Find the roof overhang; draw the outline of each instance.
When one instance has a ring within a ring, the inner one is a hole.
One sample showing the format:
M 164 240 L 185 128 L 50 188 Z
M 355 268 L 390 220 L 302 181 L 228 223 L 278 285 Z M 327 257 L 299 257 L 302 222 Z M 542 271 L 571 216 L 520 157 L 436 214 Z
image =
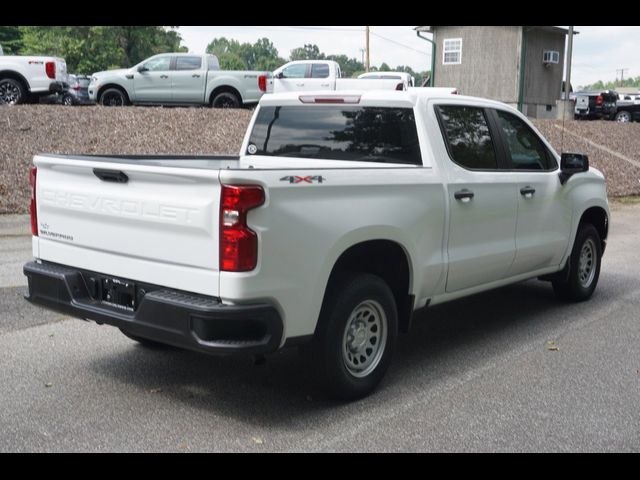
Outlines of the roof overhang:
M 562 33 L 566 35 L 568 34 L 568 29 L 563 27 L 553 26 L 533 26 L 529 28 L 542 30 L 555 33 Z M 414 27 L 414 31 L 420 32 L 433 33 L 436 26 L 418 26 Z M 580 33 L 574 30 L 574 36 Z

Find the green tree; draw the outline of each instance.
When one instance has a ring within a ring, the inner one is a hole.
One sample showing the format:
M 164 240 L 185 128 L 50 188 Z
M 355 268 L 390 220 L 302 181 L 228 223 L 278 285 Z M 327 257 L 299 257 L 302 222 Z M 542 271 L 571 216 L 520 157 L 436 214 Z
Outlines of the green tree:
M 302 60 L 321 60 L 325 59 L 324 53 L 320 52 L 319 47 L 314 44 L 305 44 L 304 47 L 295 48 L 291 51 L 290 58 L 291 61 Z
M 218 58 L 222 69 L 239 70 L 247 69 L 250 70 L 265 70 L 270 71 L 274 70 L 286 61 L 279 57 L 277 49 L 269 39 L 265 38 L 261 38 L 253 44 L 249 43 L 240 43 L 236 40 L 221 37 L 212 39 L 206 49 L 206 53 L 215 54 Z
M 22 41 L 22 35 L 18 26 L 0 26 L 0 44 L 2 47 L 5 55 L 14 55 L 18 54 L 23 46 Z
M 24 45 L 21 53 L 29 55 L 53 55 L 65 58 L 69 72 L 87 74 L 106 69 L 132 66 L 154 54 L 179 51 L 187 51 L 186 47 L 180 47 L 181 37 L 177 31 L 164 27 L 152 26 L 25 26 L 20 28 Z
M 392 70 L 391 69 L 390 66 L 386 63 L 383 62 L 379 68 L 379 71 L 383 72 L 387 72 Z

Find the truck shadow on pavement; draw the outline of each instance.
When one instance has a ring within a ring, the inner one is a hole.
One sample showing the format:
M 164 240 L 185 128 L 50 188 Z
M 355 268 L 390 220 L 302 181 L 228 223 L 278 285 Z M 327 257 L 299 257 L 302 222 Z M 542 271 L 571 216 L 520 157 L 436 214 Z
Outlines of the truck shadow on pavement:
M 594 309 L 609 303 L 625 293 L 617 287 L 623 282 L 604 280 L 591 301 L 579 304 L 568 304 L 557 301 L 549 283 L 533 281 L 510 286 L 427 309 L 416 314 L 410 335 L 400 335 L 395 357 L 384 381 L 372 396 L 351 404 L 341 404 L 316 397 L 313 383 L 296 348 L 289 349 L 268 357 L 265 365 L 255 365 L 250 357 L 213 357 L 176 349 L 149 349 L 130 342 L 125 351 L 94 358 L 89 366 L 95 374 L 110 377 L 140 390 L 140 395 L 149 395 L 150 409 L 157 395 L 173 402 L 181 408 L 191 408 L 214 419 L 218 415 L 227 416 L 256 427 L 267 427 L 295 425 L 304 427 L 306 423 L 337 422 L 341 416 L 335 412 L 355 412 L 368 408 L 383 408 L 397 405 L 399 397 L 410 395 L 425 395 L 452 376 L 461 376 L 474 369 L 489 365 L 498 357 L 539 344 L 543 350 L 547 338 L 560 328 L 565 329 L 582 320 Z M 121 335 L 115 328 L 114 335 Z

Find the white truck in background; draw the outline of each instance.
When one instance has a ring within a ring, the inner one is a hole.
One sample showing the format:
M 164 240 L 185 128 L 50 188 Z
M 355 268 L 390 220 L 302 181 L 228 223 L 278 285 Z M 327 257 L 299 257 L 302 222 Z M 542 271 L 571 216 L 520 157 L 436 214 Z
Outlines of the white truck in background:
M 263 355 L 290 346 L 301 346 L 319 385 L 333 396 L 351 400 L 369 394 L 381 380 L 393 356 L 398 332 L 409 332 L 414 310 L 537 277 L 551 282 L 558 297 L 572 301 L 588 300 L 596 288 L 608 232 L 609 209 L 603 175 L 581 154 L 558 154 L 523 114 L 503 103 L 419 88 L 406 91 L 297 92 L 264 96 L 254 114 L 237 157 L 202 157 L 37 155 L 31 173 L 31 222 L 34 260 L 23 267 L 29 283 L 28 300 L 79 318 L 116 326 L 126 335 L 143 344 L 163 343 L 210 354 L 245 353 Z
M 168 53 L 155 55 L 130 68 L 97 72 L 92 75 L 88 91 L 90 100 L 104 106 L 123 106 L 132 104 L 149 105 L 204 105 L 216 108 L 239 108 L 244 105 L 256 104 L 267 89 L 271 74 L 263 71 L 239 71 L 221 70 L 216 56 L 209 54 Z
M 66 62 L 63 58 L 43 56 L 24 56 L 2 55 L 0 59 L 0 104 L 13 105 L 35 102 L 39 97 L 62 92 L 68 88 L 68 79 Z
M 406 90 L 403 79 L 391 79 L 379 80 L 342 78 L 340 65 L 336 61 L 322 60 L 304 60 L 289 62 L 273 72 L 273 93 L 279 93 L 293 91 L 317 91 L 328 90 L 333 91 L 356 90 L 371 90 L 375 89 L 390 90 Z

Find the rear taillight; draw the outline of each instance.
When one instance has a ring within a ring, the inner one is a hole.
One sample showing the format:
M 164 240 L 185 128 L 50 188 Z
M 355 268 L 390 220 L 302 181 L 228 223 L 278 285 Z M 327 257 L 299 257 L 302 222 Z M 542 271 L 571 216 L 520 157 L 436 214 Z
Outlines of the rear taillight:
M 76 91 L 79 91 L 81 88 L 82 87 L 78 84 L 75 85 L 70 88 L 74 90 Z
M 598 106 L 602 105 L 603 101 L 603 97 L 600 95 L 599 94 L 596 98 L 596 105 Z
M 263 92 L 266 92 L 267 90 L 267 76 L 265 75 L 260 75 L 258 78 L 258 82 L 259 90 Z
M 396 87 L 395 91 L 396 90 L 398 91 L 402 91 L 406 88 L 404 88 L 404 84 L 403 83 L 399 83 Z
M 46 62 L 45 67 L 47 77 L 51 79 L 55 79 L 56 73 L 56 67 L 55 62 Z
M 236 186 L 222 185 L 221 194 L 220 219 L 220 271 L 238 272 L 254 270 L 257 265 L 258 243 L 257 234 L 247 226 L 247 215 L 248 211 L 263 204 L 265 200 L 264 190 L 260 186 L 248 185 Z
M 30 205 L 30 209 L 31 227 L 32 235 L 38 236 L 37 216 L 36 201 L 36 187 L 37 167 L 33 166 L 30 170 L 31 199 Z

